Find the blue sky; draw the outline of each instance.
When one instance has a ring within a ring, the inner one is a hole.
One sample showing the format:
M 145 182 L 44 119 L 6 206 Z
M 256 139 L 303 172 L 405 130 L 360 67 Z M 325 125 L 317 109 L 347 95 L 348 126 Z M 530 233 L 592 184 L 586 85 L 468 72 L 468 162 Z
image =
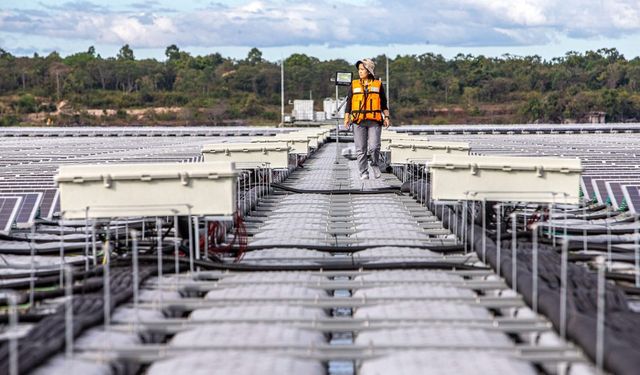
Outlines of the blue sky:
M 86 50 L 92 44 L 102 56 L 114 56 L 123 44 L 130 44 L 137 58 L 151 57 L 163 60 L 165 47 L 175 43 L 183 50 L 196 54 L 219 52 L 225 56 L 244 58 L 251 47 L 260 47 L 265 58 L 273 61 L 297 52 L 305 53 L 323 59 L 342 58 L 352 61 L 365 56 L 408 54 L 439 53 L 449 58 L 459 53 L 492 56 L 537 54 L 545 58 L 561 56 L 569 50 L 580 51 L 617 47 L 628 59 L 640 55 L 640 0 L 361 0 L 351 1 L 329 0 L 304 1 L 282 0 L 191 0 L 187 1 L 165 0 L 78 0 L 66 1 L 32 0 L 0 0 L 0 47 L 16 55 L 47 54 L 54 50 L 64 55 Z

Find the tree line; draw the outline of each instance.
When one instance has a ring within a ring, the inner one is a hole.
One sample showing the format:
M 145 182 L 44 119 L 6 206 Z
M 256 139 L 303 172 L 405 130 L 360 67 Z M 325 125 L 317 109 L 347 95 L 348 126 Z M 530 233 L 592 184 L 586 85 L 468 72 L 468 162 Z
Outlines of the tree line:
M 106 111 L 101 121 L 127 121 L 127 108 L 180 107 L 186 110 L 186 118 L 192 122 L 217 123 L 240 119 L 251 121 L 277 123 L 280 119 L 280 64 L 265 60 L 258 48 L 251 49 L 245 59 L 232 59 L 216 53 L 196 57 L 172 44 L 166 48 L 164 62 L 153 59 L 136 59 L 131 47 L 125 44 L 115 57 L 101 57 L 92 46 L 86 51 L 63 57 L 54 52 L 46 56 L 18 57 L 0 48 L 0 125 L 14 125 L 32 113 L 56 114 L 61 122 L 73 120 L 68 113 L 75 113 L 75 121 L 92 122 L 91 116 L 79 117 L 89 109 Z M 570 52 L 561 57 L 545 60 L 538 56 L 522 56 L 504 55 L 498 58 L 460 54 L 450 59 L 434 53 L 388 57 L 390 76 L 389 93 L 395 123 L 504 122 L 545 122 L 582 121 L 593 111 L 605 112 L 608 121 L 632 121 L 640 119 L 640 58 L 627 59 L 615 49 L 602 48 L 596 51 Z M 304 54 L 293 54 L 285 60 L 285 101 L 313 97 L 318 107 L 321 99 L 335 96 L 335 87 L 331 79 L 337 71 L 355 71 L 354 63 L 341 59 L 323 61 Z M 148 114 L 159 121 L 180 121 L 180 114 Z M 381 55 L 374 58 L 378 66 L 377 73 L 383 76 L 387 56 Z M 58 111 L 62 102 L 72 111 Z M 107 110 L 115 110 L 115 114 L 107 115 Z

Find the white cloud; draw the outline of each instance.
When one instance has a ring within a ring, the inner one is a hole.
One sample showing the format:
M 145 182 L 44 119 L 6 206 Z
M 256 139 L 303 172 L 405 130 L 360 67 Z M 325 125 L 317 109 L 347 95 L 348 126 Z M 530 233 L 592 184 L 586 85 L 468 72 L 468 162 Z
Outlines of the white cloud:
M 162 48 L 173 43 L 186 47 L 253 46 L 266 47 L 293 45 L 329 45 L 333 46 L 406 44 L 436 44 L 444 46 L 492 46 L 544 44 L 564 36 L 575 38 L 613 38 L 640 32 L 640 0 L 441 0 L 363 1 L 352 4 L 334 0 L 304 1 L 260 0 L 256 1 L 235 1 L 232 5 L 198 2 L 182 9 L 167 9 L 164 3 L 149 1 L 127 8 L 111 8 L 81 1 L 54 6 L 0 10 L 0 32 L 18 35 L 35 35 L 108 44 L 128 44 L 137 48 Z
M 515 25 L 526 26 L 542 26 L 547 25 L 548 19 L 546 14 L 548 9 L 552 8 L 553 2 L 550 0 L 464 0 L 459 2 L 469 7 L 478 9 L 480 13 L 504 20 Z

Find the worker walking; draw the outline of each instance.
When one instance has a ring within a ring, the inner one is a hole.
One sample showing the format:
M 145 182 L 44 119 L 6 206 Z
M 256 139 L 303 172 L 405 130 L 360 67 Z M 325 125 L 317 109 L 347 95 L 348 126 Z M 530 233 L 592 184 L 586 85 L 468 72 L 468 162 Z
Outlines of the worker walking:
M 356 62 L 359 79 L 353 80 L 348 95 L 345 109 L 344 125 L 347 129 L 353 124 L 354 139 L 357 161 L 361 180 L 369 179 L 369 162 L 374 178 L 379 178 L 381 174 L 378 164 L 380 158 L 381 136 L 382 126 L 389 127 L 390 121 L 387 100 L 382 83 L 374 74 L 375 64 L 371 59 L 363 59 Z

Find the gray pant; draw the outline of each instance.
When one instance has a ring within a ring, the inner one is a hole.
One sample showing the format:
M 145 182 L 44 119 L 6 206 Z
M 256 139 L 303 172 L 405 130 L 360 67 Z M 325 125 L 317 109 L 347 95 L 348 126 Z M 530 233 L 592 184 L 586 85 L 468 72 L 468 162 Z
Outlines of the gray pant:
M 365 120 L 358 125 L 355 123 L 353 128 L 356 156 L 360 173 L 365 173 L 368 169 L 368 159 L 370 160 L 372 166 L 377 166 L 380 158 L 381 138 L 381 131 L 382 127 L 378 122 Z

